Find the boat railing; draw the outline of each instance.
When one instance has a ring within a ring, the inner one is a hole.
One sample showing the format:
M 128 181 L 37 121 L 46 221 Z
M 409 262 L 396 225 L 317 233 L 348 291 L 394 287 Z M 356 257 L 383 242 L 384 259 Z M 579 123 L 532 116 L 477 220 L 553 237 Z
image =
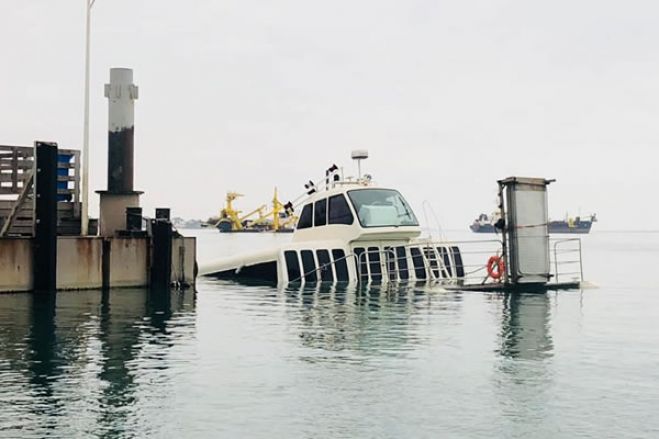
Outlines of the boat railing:
M 455 284 L 460 285 L 494 283 L 500 282 L 504 278 L 496 279 L 491 278 L 487 271 L 487 264 L 490 256 L 501 256 L 503 252 L 503 245 L 501 240 L 495 239 L 485 240 L 451 241 L 444 240 L 436 241 L 425 241 L 420 248 L 424 264 L 431 281 L 441 284 Z M 418 244 L 411 244 L 406 247 L 411 249 L 418 246 Z
M 497 284 L 505 280 L 503 275 L 496 279 L 488 272 L 488 263 L 492 257 L 500 257 L 503 253 L 503 244 L 501 240 L 488 240 L 458 241 L 434 241 L 430 240 L 407 244 L 402 246 L 380 247 L 370 247 L 348 253 L 341 257 L 319 265 L 290 282 L 308 279 L 315 273 L 314 277 L 320 281 L 322 272 L 342 261 L 354 260 L 358 282 L 363 283 L 374 283 L 422 281 L 443 285 L 463 285 L 467 286 Z M 551 240 L 552 248 L 550 259 L 550 283 L 583 281 L 581 241 L 578 237 L 566 239 Z
M 430 281 L 434 283 L 458 285 L 476 283 L 497 282 L 500 280 L 492 279 L 487 272 L 487 261 L 492 256 L 498 256 L 502 254 L 502 242 L 498 240 L 454 241 L 437 241 L 427 240 L 398 247 L 387 247 L 383 248 L 371 247 L 355 254 L 358 278 L 362 282 Z M 401 248 L 404 248 L 404 254 L 399 253 Z
M 360 281 L 377 280 L 396 280 L 396 266 L 395 262 L 397 257 L 394 249 L 390 247 L 385 247 L 384 249 L 376 248 L 378 249 L 369 248 L 363 252 L 358 254 L 352 253 L 356 258 L 357 275 Z M 380 270 L 373 270 L 371 264 L 377 264 Z
M 552 257 L 552 261 L 554 269 L 553 278 L 553 282 L 577 281 L 582 282 L 584 278 L 583 275 L 582 249 L 580 238 L 566 238 L 562 239 L 550 239 L 553 248 Z

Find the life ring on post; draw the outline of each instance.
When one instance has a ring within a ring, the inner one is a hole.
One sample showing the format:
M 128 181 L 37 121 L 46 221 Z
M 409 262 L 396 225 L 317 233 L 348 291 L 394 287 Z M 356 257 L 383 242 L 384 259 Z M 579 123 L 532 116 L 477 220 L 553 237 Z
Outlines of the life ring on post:
M 499 280 L 502 276 L 504 272 L 505 268 L 503 257 L 494 255 L 496 256 L 492 256 L 488 259 L 487 266 L 487 272 L 490 277 L 495 280 Z

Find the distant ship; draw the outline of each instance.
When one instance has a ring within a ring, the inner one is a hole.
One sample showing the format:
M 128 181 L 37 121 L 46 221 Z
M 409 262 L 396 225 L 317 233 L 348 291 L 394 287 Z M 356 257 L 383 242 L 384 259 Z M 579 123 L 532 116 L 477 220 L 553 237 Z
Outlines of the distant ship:
M 565 220 L 550 220 L 548 225 L 549 233 L 556 234 L 586 234 L 590 232 L 593 223 L 597 221 L 597 216 L 594 214 L 584 218 L 578 216 L 574 218 L 567 217 Z M 484 214 L 480 214 L 469 227 L 473 233 L 500 233 L 503 223 L 497 213 L 490 216 Z

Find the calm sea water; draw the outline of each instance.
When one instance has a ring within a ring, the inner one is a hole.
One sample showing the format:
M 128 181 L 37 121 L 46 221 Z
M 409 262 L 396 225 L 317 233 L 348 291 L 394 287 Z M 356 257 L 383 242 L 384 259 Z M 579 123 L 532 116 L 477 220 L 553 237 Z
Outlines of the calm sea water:
M 659 281 L 659 233 L 594 233 L 584 238 L 585 277 L 599 287 L 580 291 L 509 295 L 450 292 L 424 287 L 350 289 L 329 287 L 285 290 L 202 279 L 194 292 L 160 294 L 137 290 L 113 290 L 104 295 L 97 291 L 59 293 L 53 302 L 22 294 L 0 295 L 0 437 L 253 437 L 274 438 L 525 437 L 604 438 L 659 437 Z M 245 235 L 221 236 L 211 231 L 199 232 L 199 259 L 270 244 L 287 236 Z

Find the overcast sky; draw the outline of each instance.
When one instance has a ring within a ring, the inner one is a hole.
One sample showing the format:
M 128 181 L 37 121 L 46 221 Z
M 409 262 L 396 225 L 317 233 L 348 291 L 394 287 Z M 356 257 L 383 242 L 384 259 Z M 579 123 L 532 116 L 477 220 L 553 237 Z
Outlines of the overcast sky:
M 240 202 L 245 211 L 270 200 L 276 184 L 285 199 L 297 197 L 305 180 L 319 178 L 331 163 L 354 170 L 348 155 L 353 148 L 367 148 L 372 157 L 364 167 L 380 184 L 400 189 L 422 218 L 422 201 L 429 200 L 446 228 L 465 229 L 477 214 L 493 211 L 497 179 L 512 175 L 557 178 L 550 188 L 550 215 L 599 213 L 599 229 L 659 229 L 659 152 L 659 1 L 561 0 L 548 1 L 442 0 L 260 1 L 238 0 L 97 0 L 93 9 L 91 97 L 91 190 L 106 189 L 107 133 L 107 104 L 102 91 L 111 67 L 132 67 L 141 98 L 136 102 L 136 189 L 147 191 L 142 201 L 147 216 L 155 206 L 172 206 L 174 215 L 206 218 L 220 209 L 226 190 L 238 190 L 248 196 Z M 31 145 L 35 139 L 52 140 L 67 148 L 81 148 L 83 111 L 84 0 L 0 0 L 0 144 Z M 92 213 L 97 213 L 97 195 L 93 193 Z

